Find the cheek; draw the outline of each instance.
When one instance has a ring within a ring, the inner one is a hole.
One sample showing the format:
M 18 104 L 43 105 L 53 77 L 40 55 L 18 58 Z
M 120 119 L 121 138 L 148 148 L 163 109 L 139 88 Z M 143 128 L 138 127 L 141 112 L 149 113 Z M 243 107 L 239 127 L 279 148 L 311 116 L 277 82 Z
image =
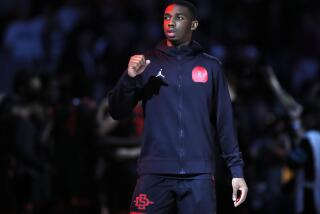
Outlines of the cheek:
M 183 24 L 182 26 L 181 24 L 181 30 L 182 28 L 185 33 L 186 33 L 190 31 L 191 31 L 191 25 L 187 24 Z
M 181 32 L 185 33 L 187 30 L 187 26 L 185 24 L 181 23 L 177 24 L 176 25 L 176 29 L 177 27 L 180 31 Z
M 167 29 L 168 28 L 168 24 L 165 20 L 163 23 L 163 29 Z

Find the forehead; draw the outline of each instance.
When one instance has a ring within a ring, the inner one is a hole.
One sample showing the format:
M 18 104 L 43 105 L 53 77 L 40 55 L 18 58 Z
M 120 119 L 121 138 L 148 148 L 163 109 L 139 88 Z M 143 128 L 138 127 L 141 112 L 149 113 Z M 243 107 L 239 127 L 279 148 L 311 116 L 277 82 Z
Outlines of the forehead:
M 164 13 L 167 14 L 173 15 L 176 14 L 181 14 L 190 16 L 190 12 L 189 10 L 186 6 L 175 4 L 171 4 L 167 6 Z

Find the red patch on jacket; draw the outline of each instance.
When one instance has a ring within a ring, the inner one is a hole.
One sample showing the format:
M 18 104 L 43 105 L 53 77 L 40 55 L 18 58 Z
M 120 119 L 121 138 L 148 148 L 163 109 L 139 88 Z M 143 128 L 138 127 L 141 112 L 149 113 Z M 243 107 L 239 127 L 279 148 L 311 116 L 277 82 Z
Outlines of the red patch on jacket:
M 192 73 L 192 79 L 194 82 L 205 83 L 208 81 L 208 73 L 206 69 L 207 68 L 205 68 L 201 66 L 197 66 L 193 68 Z

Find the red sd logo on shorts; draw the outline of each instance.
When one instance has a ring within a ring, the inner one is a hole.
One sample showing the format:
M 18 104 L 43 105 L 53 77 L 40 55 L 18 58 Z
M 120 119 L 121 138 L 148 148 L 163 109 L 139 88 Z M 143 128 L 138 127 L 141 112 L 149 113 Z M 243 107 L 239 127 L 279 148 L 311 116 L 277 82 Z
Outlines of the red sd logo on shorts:
M 147 207 L 152 204 L 154 204 L 154 202 L 150 201 L 148 197 L 147 198 L 147 194 L 139 194 L 139 196 L 135 198 L 135 201 L 134 202 L 136 207 L 140 210 L 145 210 L 146 208 Z
M 201 66 L 197 66 L 193 68 L 192 73 L 192 79 L 194 82 L 205 83 L 208 81 L 208 73 L 206 69 L 207 68 L 205 68 Z

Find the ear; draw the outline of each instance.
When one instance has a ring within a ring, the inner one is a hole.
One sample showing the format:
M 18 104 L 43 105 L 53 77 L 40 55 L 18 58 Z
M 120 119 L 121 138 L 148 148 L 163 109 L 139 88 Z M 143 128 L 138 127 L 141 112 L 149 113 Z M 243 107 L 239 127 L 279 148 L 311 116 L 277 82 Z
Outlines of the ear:
M 191 26 L 191 30 L 193 31 L 197 29 L 198 25 L 198 21 L 197 20 L 193 20 L 195 21 L 192 21 Z

